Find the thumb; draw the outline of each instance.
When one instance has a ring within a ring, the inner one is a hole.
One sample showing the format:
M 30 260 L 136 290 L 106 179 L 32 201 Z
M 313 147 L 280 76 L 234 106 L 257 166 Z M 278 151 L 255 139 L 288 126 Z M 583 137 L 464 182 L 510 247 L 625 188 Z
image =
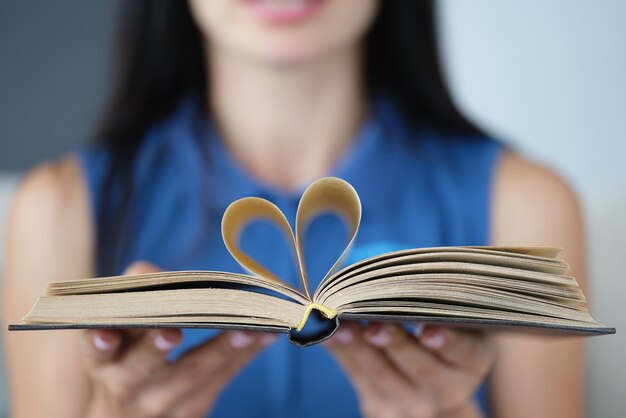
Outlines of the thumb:
M 151 263 L 146 261 L 135 261 L 124 271 L 124 275 L 132 275 L 152 273 L 156 273 L 162 271 L 162 269 Z
M 119 353 L 119 350 L 122 344 L 122 334 L 120 330 L 104 329 L 91 329 L 83 331 L 82 346 L 83 353 L 91 363 L 99 364 L 114 360 Z

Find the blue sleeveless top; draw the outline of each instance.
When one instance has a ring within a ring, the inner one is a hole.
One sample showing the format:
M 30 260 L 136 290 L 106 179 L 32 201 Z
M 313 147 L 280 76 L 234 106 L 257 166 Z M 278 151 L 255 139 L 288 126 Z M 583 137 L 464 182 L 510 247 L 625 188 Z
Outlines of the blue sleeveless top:
M 489 236 L 490 188 L 496 161 L 503 146 L 489 138 L 443 137 L 430 132 L 411 129 L 389 102 L 379 98 L 373 103 L 369 118 L 362 126 L 350 149 L 328 174 L 343 178 L 352 184 L 360 195 L 363 207 L 361 226 L 348 263 L 383 252 L 411 247 L 455 245 L 487 245 Z M 220 229 L 221 215 L 230 202 L 245 196 L 263 197 L 275 203 L 293 226 L 297 204 L 303 189 L 287 192 L 263 184 L 253 177 L 233 159 L 209 122 L 201 116 L 195 99 L 188 99 L 166 120 L 149 131 L 138 149 L 132 172 L 133 192 L 127 203 L 126 221 L 115 256 L 115 273 L 121 274 L 132 261 L 147 260 L 167 270 L 203 269 L 244 272 L 229 255 L 222 241 Z M 357 398 L 349 380 L 323 345 L 299 348 L 289 344 L 286 337 L 280 337 L 276 343 L 261 353 L 229 383 L 221 395 L 211 416 L 304 417 L 326 416 L 331 405 L 334 416 L 348 417 L 359 416 Z M 242 236 L 242 247 L 277 275 L 295 286 L 300 287 L 292 257 L 277 232 L 263 224 L 254 224 Z M 311 287 L 315 287 L 345 243 L 345 233 L 339 221 L 332 217 L 322 217 L 310 227 L 305 243 Z M 81 150 L 79 157 L 90 196 L 94 219 L 111 201 L 102 197 L 109 160 L 107 152 L 99 147 Z M 183 330 L 183 344 L 171 355 L 175 357 L 216 334 L 214 330 Z M 486 410 L 486 392 L 484 384 L 476 395 L 477 402 Z M 114 183 L 110 187 L 121 189 L 122 185 Z

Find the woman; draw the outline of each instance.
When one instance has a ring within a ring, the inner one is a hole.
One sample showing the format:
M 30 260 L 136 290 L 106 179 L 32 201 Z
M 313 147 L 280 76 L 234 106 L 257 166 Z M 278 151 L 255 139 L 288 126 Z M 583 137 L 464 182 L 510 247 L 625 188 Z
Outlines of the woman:
M 219 220 L 226 205 L 240 196 L 257 195 L 273 200 L 293 222 L 297 200 L 304 184 L 331 173 L 349 180 L 361 195 L 364 207 L 362 227 L 352 255 L 355 259 L 406 246 L 463 245 L 551 245 L 565 248 L 563 256 L 572 263 L 572 274 L 584 283 L 585 270 L 580 211 L 573 193 L 559 177 L 485 136 L 455 109 L 441 74 L 436 47 L 432 3 L 424 1 L 330 0 L 227 0 L 151 1 L 124 3 L 127 12 L 122 34 L 122 58 L 116 94 L 99 136 L 100 145 L 38 167 L 22 181 L 11 209 L 7 246 L 5 320 L 16 322 L 49 281 L 166 269 L 238 269 L 221 244 Z M 7 339 L 14 417 L 56 417 L 345 416 L 392 417 L 480 417 L 490 413 L 498 417 L 581 417 L 582 345 L 579 339 L 552 340 L 520 335 L 488 336 L 474 332 L 428 326 L 410 332 L 395 326 L 344 324 L 336 336 L 323 346 L 306 349 L 291 348 L 284 339 L 256 333 L 160 330 L 104 331 L 11 334 Z M 243 238 L 251 253 L 281 277 L 296 282 L 290 259 L 265 243 L 272 242 L 266 229 L 256 228 Z M 342 238 L 338 228 L 312 228 L 308 239 L 319 267 L 332 257 Z M 321 267 L 309 274 L 320 277 Z

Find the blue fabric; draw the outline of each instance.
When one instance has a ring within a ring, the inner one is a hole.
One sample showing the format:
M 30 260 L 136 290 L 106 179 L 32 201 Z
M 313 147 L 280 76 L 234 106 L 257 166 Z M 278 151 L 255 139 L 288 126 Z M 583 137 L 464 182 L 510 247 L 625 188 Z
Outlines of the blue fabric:
M 378 100 L 349 150 L 328 174 L 344 178 L 356 188 L 362 200 L 363 212 L 360 230 L 348 263 L 383 252 L 410 247 L 488 244 L 490 186 L 494 166 L 502 145 L 487 138 L 442 137 L 433 133 L 409 129 L 390 102 Z M 128 216 L 116 254 L 115 271 L 120 274 L 134 260 L 148 260 L 165 269 L 206 269 L 243 272 L 226 251 L 220 232 L 221 215 L 228 204 L 243 196 L 259 196 L 275 202 L 293 226 L 300 190 L 287 193 L 257 181 L 233 159 L 209 122 L 199 115 L 195 100 L 189 99 L 168 119 L 154 127 L 146 136 L 138 151 L 132 172 L 133 192 L 128 203 Z M 349 381 L 323 346 L 296 348 L 281 337 L 276 344 L 262 353 L 231 382 L 219 399 L 212 416 L 325 417 L 331 404 L 334 416 L 359 416 L 357 399 Z M 326 216 L 315 221 L 306 237 L 307 259 L 311 284 L 314 289 L 345 243 L 345 231 L 337 219 Z M 264 224 L 254 224 L 243 235 L 243 247 L 280 277 L 298 287 L 296 271 L 284 241 L 276 231 Z M 110 158 L 103 149 L 91 148 L 80 151 L 80 156 L 96 219 L 100 210 L 116 199 L 103 200 L 102 189 Z M 216 331 L 184 330 L 184 342 L 174 357 L 214 335 Z M 485 387 L 477 393 L 478 402 L 486 409 Z M 114 192 L 123 185 L 113 183 Z

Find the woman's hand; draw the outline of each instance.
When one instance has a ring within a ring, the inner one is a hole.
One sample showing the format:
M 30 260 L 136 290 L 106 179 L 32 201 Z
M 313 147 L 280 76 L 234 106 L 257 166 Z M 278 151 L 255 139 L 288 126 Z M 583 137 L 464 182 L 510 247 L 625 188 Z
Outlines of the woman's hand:
M 147 417 L 203 417 L 210 410 L 222 389 L 238 371 L 260 350 L 274 341 L 275 335 L 234 331 L 227 331 L 186 353 L 174 362 L 168 362 L 167 354 L 182 341 L 180 329 L 151 329 L 147 330 L 89 330 L 84 332 L 82 352 L 85 369 L 92 382 L 92 394 L 86 416 L 90 418 Z M 157 271 L 154 267 L 141 263 L 129 268 L 127 275 Z
M 472 398 L 474 393 L 488 372 L 494 359 L 494 347 L 490 339 L 481 334 L 436 327 L 427 326 L 414 336 L 394 324 L 373 324 L 363 328 L 354 323 L 345 323 L 330 340 L 324 343 L 331 351 L 351 380 L 359 396 L 362 415 L 369 417 L 404 417 L 427 418 L 442 417 L 451 418 L 480 417 L 481 415 Z

